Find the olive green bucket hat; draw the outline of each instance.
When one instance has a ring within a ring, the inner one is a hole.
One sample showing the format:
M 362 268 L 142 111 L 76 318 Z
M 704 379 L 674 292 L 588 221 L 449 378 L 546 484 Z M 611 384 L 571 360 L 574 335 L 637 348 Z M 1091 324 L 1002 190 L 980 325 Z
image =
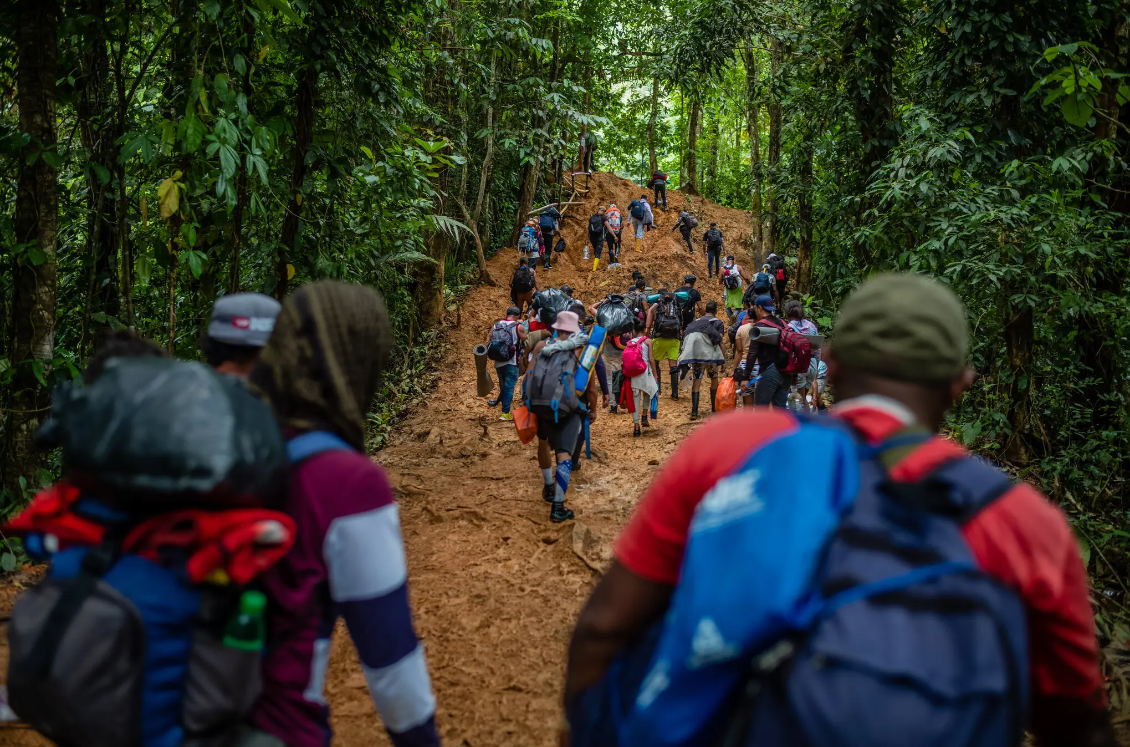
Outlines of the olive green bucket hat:
M 920 275 L 884 273 L 867 280 L 845 300 L 835 323 L 833 350 L 837 360 L 860 371 L 897 380 L 919 383 L 935 383 L 953 380 L 965 366 L 969 347 L 967 318 L 960 300 L 948 287 L 939 282 Z

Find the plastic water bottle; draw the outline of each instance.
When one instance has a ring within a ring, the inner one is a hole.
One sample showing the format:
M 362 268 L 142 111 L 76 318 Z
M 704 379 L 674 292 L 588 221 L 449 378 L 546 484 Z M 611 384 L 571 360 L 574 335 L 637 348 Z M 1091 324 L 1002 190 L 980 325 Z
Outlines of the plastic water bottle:
M 787 404 L 787 408 L 795 412 L 801 412 L 805 410 L 803 401 L 795 384 L 791 388 L 788 397 Z
M 583 258 L 584 260 L 588 260 L 590 255 L 589 254 L 589 248 L 588 244 L 585 244 L 583 250 Z
M 264 611 L 266 606 L 266 598 L 263 593 L 256 591 L 247 591 L 240 596 L 239 612 L 230 619 L 225 628 L 223 644 L 228 647 L 242 651 L 257 652 L 262 650 L 265 639 Z

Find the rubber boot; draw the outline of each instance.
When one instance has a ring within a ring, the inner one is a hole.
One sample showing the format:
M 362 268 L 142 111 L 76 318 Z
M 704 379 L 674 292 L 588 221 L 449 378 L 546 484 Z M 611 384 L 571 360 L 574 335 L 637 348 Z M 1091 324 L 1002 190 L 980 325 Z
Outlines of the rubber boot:
M 640 250 L 640 240 L 638 237 L 635 241 L 635 248 L 638 253 Z
M 677 369 L 671 369 L 669 373 L 671 378 L 672 390 L 671 398 L 674 400 L 679 400 L 679 378 L 677 374 Z
M 716 412 L 716 407 L 717 389 L 715 388 L 710 390 L 710 402 L 712 414 Z
M 691 393 L 692 401 L 692 408 L 690 418 L 692 420 L 698 420 L 699 414 L 700 392 L 696 391 Z
M 658 391 L 657 394 L 662 391 L 662 370 L 657 365 L 655 373 L 655 377 L 657 384 Z
M 593 267 L 593 272 L 597 271 L 599 266 L 600 260 L 599 258 L 594 258 Z

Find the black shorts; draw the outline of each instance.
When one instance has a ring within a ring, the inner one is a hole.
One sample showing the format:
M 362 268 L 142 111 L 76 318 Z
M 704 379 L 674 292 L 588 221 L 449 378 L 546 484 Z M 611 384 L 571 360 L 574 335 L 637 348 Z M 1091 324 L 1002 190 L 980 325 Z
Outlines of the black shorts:
M 534 413 L 538 419 L 538 439 L 548 441 L 554 452 L 573 452 L 582 433 L 583 421 L 583 413 L 579 411 L 565 415 L 558 415 L 556 423 L 553 411 L 547 407 L 534 407 Z
M 590 233 L 588 237 L 590 243 L 593 248 L 595 258 L 599 258 L 603 250 L 604 238 L 604 231 L 598 234 Z

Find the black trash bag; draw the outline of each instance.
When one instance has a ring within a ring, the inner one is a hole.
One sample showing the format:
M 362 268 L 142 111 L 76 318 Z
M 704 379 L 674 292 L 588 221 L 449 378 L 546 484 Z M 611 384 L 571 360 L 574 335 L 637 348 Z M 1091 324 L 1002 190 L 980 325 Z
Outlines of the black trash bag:
M 55 390 L 51 415 L 36 438 L 43 444 L 61 446 L 66 479 L 112 506 L 130 510 L 160 512 L 183 506 L 225 507 L 271 503 L 282 497 L 288 477 L 285 442 L 270 406 L 254 396 L 240 380 L 217 374 L 202 364 L 158 358 L 121 358 L 111 360 L 96 381 L 84 387 L 66 385 Z
M 574 300 L 558 288 L 546 288 L 535 293 L 530 308 L 540 311 L 544 310 L 551 311 L 555 313 L 567 310 Z
M 621 296 L 614 294 L 597 307 L 596 315 L 597 323 L 607 331 L 609 335 L 618 335 L 633 330 L 634 315 L 631 309 Z

